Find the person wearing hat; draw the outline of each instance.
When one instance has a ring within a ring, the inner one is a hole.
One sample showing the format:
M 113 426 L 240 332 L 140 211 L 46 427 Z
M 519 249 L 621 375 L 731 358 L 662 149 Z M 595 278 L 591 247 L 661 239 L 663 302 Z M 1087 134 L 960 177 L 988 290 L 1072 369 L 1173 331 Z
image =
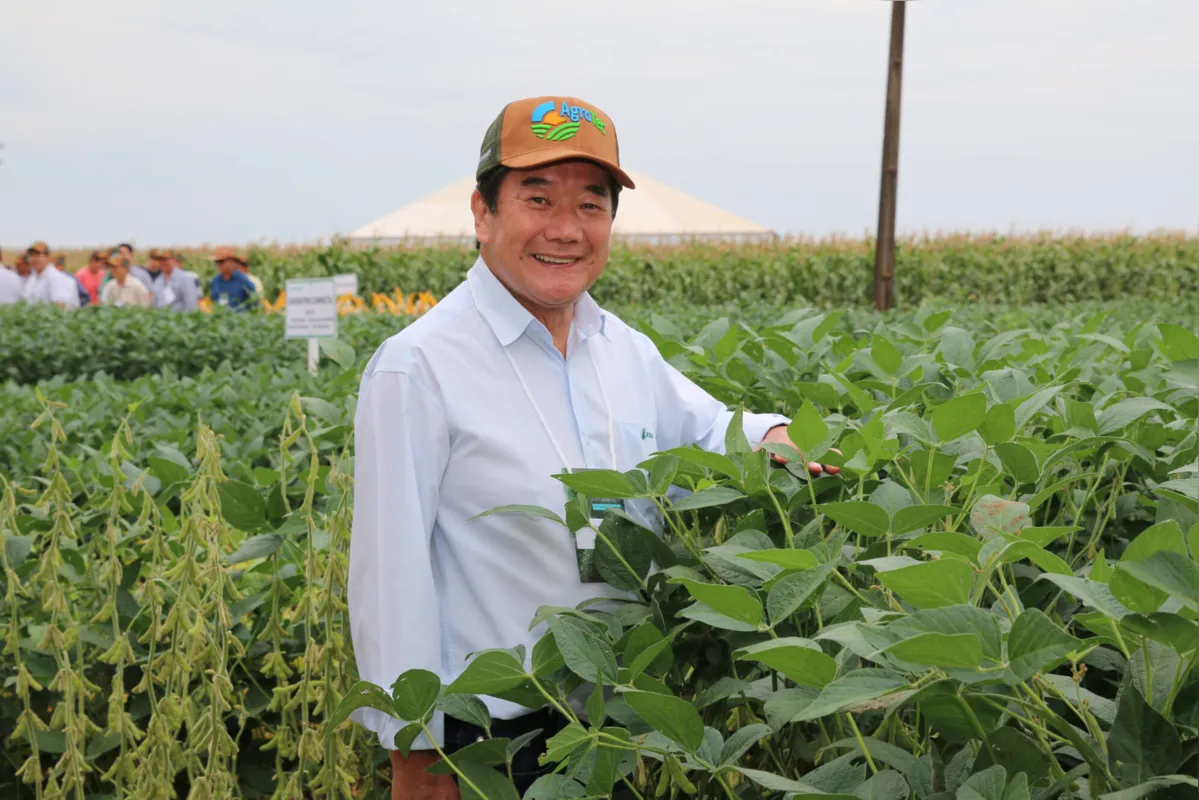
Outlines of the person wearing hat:
M 650 340 L 598 305 L 587 292 L 604 271 L 621 192 L 635 187 L 620 163 L 616 128 L 608 114 L 578 98 L 554 96 L 516 101 L 507 105 L 483 136 L 471 202 L 480 256 L 463 281 L 429 312 L 378 347 L 362 376 L 355 420 L 355 500 L 347 586 L 352 642 L 361 678 L 387 688 L 407 669 L 425 668 L 449 683 L 462 673 L 470 653 L 524 646 L 527 659 L 547 625 L 528 626 L 541 606 L 573 607 L 593 599 L 624 595 L 600 581 L 586 568 L 594 544 L 542 518 L 516 514 L 477 516 L 502 505 L 523 504 L 563 512 L 567 489 L 552 474 L 591 468 L 629 470 L 655 452 L 691 445 L 721 452 L 733 412 L 667 363 Z M 407 759 L 395 750 L 395 735 L 405 724 L 375 710 L 359 709 L 352 718 L 378 734 L 380 745 L 393 751 L 393 798 L 456 798 L 454 779 L 424 773 L 437 756 L 423 734 Z M 558 714 L 486 696 L 494 736 L 511 737 L 543 729 L 517 756 L 512 773 L 521 792 L 547 770 L 536 763 L 548 737 L 565 724 Z M 484 735 L 481 728 L 437 713 L 429 726 L 434 739 L 450 753 Z M 745 414 L 742 425 L 750 442 L 787 442 L 787 418 L 773 414 Z M 625 512 L 649 527 L 660 524 L 651 506 L 627 500 Z
M 257 294 L 256 288 L 239 266 L 245 267 L 246 261 L 232 247 L 221 247 L 214 254 L 213 259 L 219 271 L 210 284 L 210 296 L 214 304 L 227 307 L 235 311 L 244 311 L 252 307 L 253 299 Z
M 88 264 L 78 270 L 75 274 L 76 280 L 83 286 L 89 297 L 90 302 L 94 304 L 99 302 L 99 293 L 107 275 L 107 255 L 104 251 L 98 250 L 90 254 Z
M 102 305 L 150 307 L 152 301 L 150 291 L 139 281 L 130 274 L 130 260 L 123 255 L 113 254 L 107 259 L 106 264 L 111 273 L 111 280 L 105 283 L 101 292 L 100 300 Z
M 195 276 L 181 268 L 179 254 L 175 250 L 167 248 L 155 248 L 150 251 L 149 263 L 154 276 L 151 287 L 154 307 L 171 309 L 178 312 L 193 311 L 198 308 L 199 294 Z
M 30 303 L 52 303 L 64 309 L 74 309 L 80 306 L 79 287 L 74 277 L 58 269 L 51 256 L 48 245 L 43 241 L 37 241 L 27 249 L 25 255 L 31 271 L 23 289 L 23 299 Z

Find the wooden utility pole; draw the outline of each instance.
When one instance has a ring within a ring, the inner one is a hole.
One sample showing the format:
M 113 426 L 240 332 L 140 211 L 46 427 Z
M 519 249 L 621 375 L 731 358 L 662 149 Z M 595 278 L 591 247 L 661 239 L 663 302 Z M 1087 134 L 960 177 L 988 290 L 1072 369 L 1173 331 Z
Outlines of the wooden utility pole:
M 879 311 L 894 308 L 895 228 L 897 197 L 902 68 L 906 0 L 893 0 L 892 4 L 881 178 L 874 281 L 874 305 Z

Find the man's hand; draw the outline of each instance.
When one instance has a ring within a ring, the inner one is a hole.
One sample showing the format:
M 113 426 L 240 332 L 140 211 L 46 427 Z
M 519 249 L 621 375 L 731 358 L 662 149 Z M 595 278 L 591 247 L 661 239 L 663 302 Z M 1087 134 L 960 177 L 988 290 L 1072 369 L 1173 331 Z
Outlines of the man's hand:
M 428 750 L 413 750 L 407 759 L 403 758 L 398 750 L 390 750 L 390 756 L 393 769 L 392 800 L 459 800 L 459 792 L 453 775 L 431 775 L 424 771 L 440 758 L 436 751 Z
M 787 426 L 779 425 L 768 430 L 762 444 L 775 443 L 784 444 L 798 451 L 794 444 L 790 439 L 787 432 Z M 837 475 L 840 471 L 839 467 L 831 465 L 823 465 L 812 461 L 807 463 L 808 470 L 812 475 L 817 476 L 826 473 L 830 475 Z M 779 464 L 787 463 L 786 459 L 772 454 L 772 458 Z M 841 452 L 833 448 L 832 452 Z

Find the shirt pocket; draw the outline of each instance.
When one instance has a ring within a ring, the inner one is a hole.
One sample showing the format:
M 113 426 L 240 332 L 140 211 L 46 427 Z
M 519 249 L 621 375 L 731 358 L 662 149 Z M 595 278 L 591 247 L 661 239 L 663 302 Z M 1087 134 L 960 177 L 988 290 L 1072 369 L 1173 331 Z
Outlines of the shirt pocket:
M 646 421 L 617 422 L 618 450 L 617 457 L 622 470 L 630 470 L 659 450 L 654 423 Z

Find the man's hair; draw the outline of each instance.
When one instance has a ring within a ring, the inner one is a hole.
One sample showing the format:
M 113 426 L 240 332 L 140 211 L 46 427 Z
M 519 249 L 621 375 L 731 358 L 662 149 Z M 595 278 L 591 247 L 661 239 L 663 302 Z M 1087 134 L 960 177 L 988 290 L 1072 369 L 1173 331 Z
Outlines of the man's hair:
M 122 242 L 116 246 L 115 250 L 119 250 L 122 248 L 127 248 L 131 254 L 134 252 L 134 248 L 130 243 Z
M 498 198 L 500 188 L 505 178 L 513 170 L 505 166 L 499 165 L 483 175 L 478 181 L 476 186 L 488 210 L 495 215 L 498 211 Z M 607 173 L 609 186 L 609 196 L 611 200 L 611 214 L 614 219 L 618 208 L 621 186 L 611 174 Z M 476 239 L 475 244 L 476 251 L 480 249 L 480 242 Z

